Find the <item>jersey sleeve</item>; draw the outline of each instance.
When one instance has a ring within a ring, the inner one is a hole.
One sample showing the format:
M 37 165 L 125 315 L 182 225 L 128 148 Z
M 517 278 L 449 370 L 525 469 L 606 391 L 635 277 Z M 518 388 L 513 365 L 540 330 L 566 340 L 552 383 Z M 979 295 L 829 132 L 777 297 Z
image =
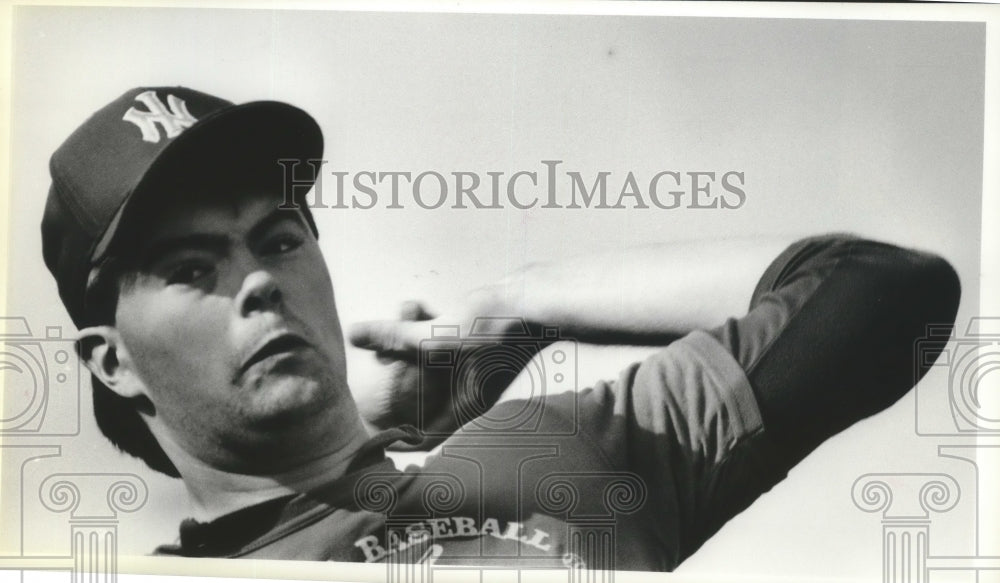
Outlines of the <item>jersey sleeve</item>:
M 649 492 L 649 511 L 657 514 L 679 562 L 691 554 L 720 527 L 784 477 L 791 466 L 828 437 L 851 424 L 890 405 L 914 385 L 924 370 L 914 368 L 913 345 L 931 325 L 952 324 L 960 295 L 957 277 L 947 262 L 931 255 L 845 235 L 829 235 L 797 241 L 774 260 L 760 279 L 746 315 L 730 319 L 715 329 L 695 331 L 644 360 L 625 369 L 615 382 L 600 383 L 577 396 L 580 428 L 624 469 L 642 476 Z

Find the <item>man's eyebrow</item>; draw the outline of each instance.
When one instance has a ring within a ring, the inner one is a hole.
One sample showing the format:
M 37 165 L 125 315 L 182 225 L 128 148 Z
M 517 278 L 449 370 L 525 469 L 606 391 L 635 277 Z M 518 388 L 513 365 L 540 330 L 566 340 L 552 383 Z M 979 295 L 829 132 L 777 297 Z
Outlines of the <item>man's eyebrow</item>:
M 165 238 L 155 241 L 140 251 L 139 265 L 143 268 L 147 268 L 170 253 L 187 249 L 206 249 L 216 251 L 222 251 L 232 243 L 226 235 L 210 233 L 192 233 L 185 235 Z M 268 229 L 281 222 L 288 221 L 307 229 L 302 213 L 296 210 L 288 209 L 275 209 L 250 228 L 248 239 L 253 240 L 264 235 Z
M 184 249 L 206 249 L 216 251 L 222 250 L 229 246 L 229 239 L 225 235 L 206 233 L 193 233 L 191 234 L 163 238 L 155 241 L 142 250 L 139 262 L 142 268 L 147 268 L 157 261 L 170 254 Z
M 248 236 L 250 240 L 256 240 L 265 234 L 268 229 L 281 222 L 288 221 L 298 225 L 304 229 L 307 229 L 302 213 L 297 210 L 276 208 L 254 225 L 250 230 Z

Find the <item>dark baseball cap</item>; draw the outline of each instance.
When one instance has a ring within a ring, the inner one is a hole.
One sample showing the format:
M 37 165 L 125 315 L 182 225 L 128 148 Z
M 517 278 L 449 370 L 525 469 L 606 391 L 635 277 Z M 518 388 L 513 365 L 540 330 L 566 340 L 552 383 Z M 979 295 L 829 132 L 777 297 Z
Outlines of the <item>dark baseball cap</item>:
M 134 88 L 94 114 L 57 149 L 50 161 L 51 184 L 42 223 L 43 254 L 46 265 L 56 279 L 61 299 L 78 328 L 94 324 L 86 309 L 85 299 L 90 273 L 107 257 L 125 224 L 133 231 L 142 229 L 136 222 L 150 220 L 148 215 L 131 212 L 143 198 L 160 197 L 159 204 L 169 204 L 170 189 L 163 184 L 226 184 L 228 180 L 261 175 L 283 176 L 284 169 L 277 160 L 314 160 L 323 157 L 323 135 L 316 121 L 303 110 L 283 102 L 259 101 L 237 105 L 222 99 L 184 87 Z M 294 198 L 314 234 L 318 233 L 308 208 L 299 197 Z M 312 167 L 296 168 L 296 192 L 302 192 L 302 174 L 308 175 Z

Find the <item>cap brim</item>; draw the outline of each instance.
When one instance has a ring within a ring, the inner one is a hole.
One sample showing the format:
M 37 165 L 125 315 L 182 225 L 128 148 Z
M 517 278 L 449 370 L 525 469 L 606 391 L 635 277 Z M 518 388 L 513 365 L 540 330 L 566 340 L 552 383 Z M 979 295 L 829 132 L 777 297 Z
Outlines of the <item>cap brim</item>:
M 176 138 L 155 158 L 125 198 L 91 252 L 91 262 L 96 262 L 106 255 L 124 224 L 128 224 L 137 202 L 146 200 L 151 196 L 163 196 L 170 190 L 163 184 L 220 184 L 246 169 L 257 171 L 264 169 L 278 173 L 284 172 L 279 160 L 319 160 L 323 153 L 323 134 L 315 120 L 306 112 L 289 104 L 271 101 L 259 101 L 225 108 L 203 118 Z M 296 185 L 303 183 L 296 175 Z

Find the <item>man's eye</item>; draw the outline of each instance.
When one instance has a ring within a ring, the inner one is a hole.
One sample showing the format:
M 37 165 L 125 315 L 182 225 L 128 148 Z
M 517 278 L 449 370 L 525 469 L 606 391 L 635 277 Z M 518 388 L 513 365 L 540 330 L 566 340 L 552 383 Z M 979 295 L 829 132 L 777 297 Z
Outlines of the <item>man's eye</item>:
M 167 284 L 189 284 L 194 283 L 208 275 L 212 272 L 212 266 L 200 262 L 198 263 L 187 263 L 179 265 L 171 270 L 167 279 Z
M 271 239 L 264 245 L 263 252 L 266 254 L 282 254 L 290 252 L 298 248 L 302 245 L 302 238 L 292 235 L 281 235 Z

